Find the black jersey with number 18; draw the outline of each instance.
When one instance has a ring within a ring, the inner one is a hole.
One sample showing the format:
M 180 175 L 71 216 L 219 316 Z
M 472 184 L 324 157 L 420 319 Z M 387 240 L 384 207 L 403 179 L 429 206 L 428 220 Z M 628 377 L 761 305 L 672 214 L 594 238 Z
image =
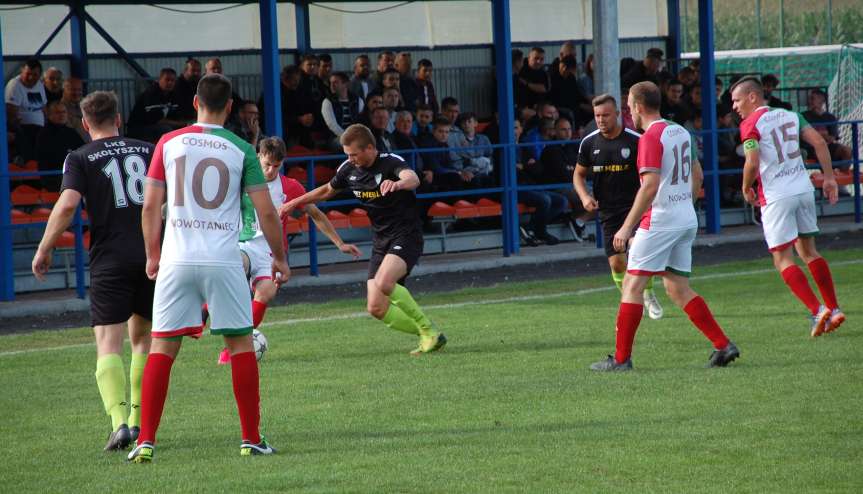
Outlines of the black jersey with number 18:
M 155 146 L 147 142 L 121 137 L 111 137 L 93 141 L 70 153 L 65 160 L 61 190 L 70 189 L 80 192 L 84 198 L 90 224 L 90 266 L 142 264 L 146 261 L 141 225 L 141 217 L 147 168 Z

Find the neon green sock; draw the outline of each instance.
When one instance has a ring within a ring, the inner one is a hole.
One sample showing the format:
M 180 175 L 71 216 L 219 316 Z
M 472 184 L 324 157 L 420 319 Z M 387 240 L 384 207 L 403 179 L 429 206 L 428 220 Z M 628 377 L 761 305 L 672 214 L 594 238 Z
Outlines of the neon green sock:
M 416 322 L 398 307 L 391 303 L 385 315 L 381 320 L 389 327 L 392 329 L 415 335 L 420 335 L 420 329 L 417 325 Z
M 112 419 L 112 430 L 116 430 L 122 424 L 126 423 L 125 380 L 125 375 L 122 358 L 117 354 L 109 354 L 98 358 L 95 376 L 106 412 Z
M 612 271 L 612 278 L 618 290 L 622 292 L 622 286 L 623 280 L 625 276 L 625 272 L 616 272 Z
M 431 332 L 432 328 L 431 322 L 421 309 L 408 290 L 400 284 L 396 284 L 390 296 L 391 303 L 400 309 L 409 317 L 414 320 L 420 331 L 423 334 Z
M 147 358 L 147 354 L 137 353 L 133 353 L 131 358 L 130 371 L 130 399 L 131 409 L 128 421 L 129 427 L 140 426 L 140 414 L 141 394 L 142 378 Z
M 654 278 L 652 275 L 648 280 L 647 285 L 646 283 L 644 292 L 648 294 L 648 295 L 653 294 L 654 290 Z

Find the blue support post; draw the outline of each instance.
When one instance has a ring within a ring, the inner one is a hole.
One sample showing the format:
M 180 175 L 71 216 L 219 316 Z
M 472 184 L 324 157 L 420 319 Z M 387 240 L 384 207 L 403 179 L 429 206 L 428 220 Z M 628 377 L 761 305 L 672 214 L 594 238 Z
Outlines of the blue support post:
M 319 276 L 318 255 L 317 234 L 315 224 L 307 215 L 309 251 L 309 263 L 310 275 L 315 277 Z M 315 189 L 317 186 L 314 173 L 315 160 L 311 160 L 307 168 L 307 184 L 310 191 Z
M 298 58 L 310 51 L 311 47 L 310 33 L 309 4 L 308 0 L 295 0 L 294 5 L 295 9 L 297 56 Z
M 492 0 L 493 34 L 494 53 L 498 98 L 497 103 L 500 132 L 500 142 L 505 146 L 501 148 L 501 170 L 504 190 L 502 200 L 503 245 L 504 257 L 519 253 L 519 217 L 518 208 L 514 129 L 514 108 L 512 78 L 510 11 L 509 0 Z
M 671 60 L 671 73 L 678 74 L 680 67 L 681 41 L 681 27 L 680 4 L 680 0 L 667 0 L 668 39 L 666 45 L 667 59 Z
M 714 82 L 715 78 L 713 4 L 712 0 L 699 0 L 699 24 L 702 100 L 702 115 L 703 127 L 706 132 L 703 136 L 703 147 L 705 179 L 705 199 L 707 214 L 707 232 L 713 234 L 720 233 L 721 227 L 720 214 L 720 192 L 718 168 L 718 146 L 715 87 Z
M 10 179 L 8 172 L 9 157 L 8 152 L 8 143 L 4 136 L 0 141 L 0 181 L 0 265 L 2 269 L 0 273 L 0 301 L 13 301 L 15 296 L 14 287 L 13 246 L 12 240 Z M 3 110 L 0 114 L 0 129 L 5 137 L 7 129 L 6 114 Z M 2 32 L 0 32 L 0 67 L 3 63 L 2 42 Z
M 279 73 L 278 43 L 276 9 L 276 0 L 261 0 L 259 6 L 261 27 L 262 65 L 263 75 L 262 79 L 264 99 L 265 128 L 267 135 L 283 137 L 281 106 L 281 93 Z
M 861 201 L 863 201 L 861 197 L 861 186 L 860 181 L 861 177 L 860 162 L 859 131 L 859 126 L 857 122 L 852 124 L 852 150 L 853 170 L 854 206 L 854 215 L 856 223 L 861 223 Z
M 71 71 L 72 75 L 86 81 L 89 77 L 88 70 L 86 32 L 86 22 L 83 13 L 83 6 L 78 5 L 70 7 L 70 16 L 69 20 L 70 24 L 71 50 Z

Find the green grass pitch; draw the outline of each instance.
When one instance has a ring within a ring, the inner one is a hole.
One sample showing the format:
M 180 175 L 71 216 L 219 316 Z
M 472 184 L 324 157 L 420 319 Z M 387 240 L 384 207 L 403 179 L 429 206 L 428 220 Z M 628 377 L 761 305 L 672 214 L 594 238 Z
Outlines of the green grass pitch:
M 185 343 L 174 369 L 153 465 L 127 465 L 122 454 L 102 453 L 109 426 L 94 383 L 95 351 L 89 329 L 0 336 L 0 431 L 4 455 L 0 467 L 1 491 L 34 492 L 524 492 L 861 492 L 863 488 L 863 355 L 860 322 L 863 318 L 863 249 L 827 252 L 848 322 L 836 333 L 811 340 L 804 311 L 766 259 L 695 269 L 692 286 L 705 297 L 722 326 L 741 349 L 742 357 L 727 369 L 704 369 L 711 346 L 663 294 L 666 318 L 641 323 L 633 356 L 635 372 L 611 375 L 590 373 L 587 366 L 613 350 L 617 294 L 607 276 L 512 284 L 416 297 L 451 340 L 444 352 L 415 359 L 406 355 L 416 341 L 360 314 L 365 301 L 349 300 L 273 308 L 263 329 L 271 346 L 261 366 L 263 431 L 280 453 L 271 457 L 239 457 L 239 422 L 230 386 L 230 369 L 215 364 L 221 341 L 213 336 Z

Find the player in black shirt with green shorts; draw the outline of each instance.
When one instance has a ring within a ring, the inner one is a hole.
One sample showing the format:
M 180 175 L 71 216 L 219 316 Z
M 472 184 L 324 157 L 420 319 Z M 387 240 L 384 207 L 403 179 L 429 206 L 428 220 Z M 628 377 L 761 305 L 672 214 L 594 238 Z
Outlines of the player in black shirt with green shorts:
M 622 282 L 626 271 L 627 261 L 625 252 L 617 252 L 613 245 L 613 238 L 625 220 L 640 186 L 640 181 L 636 166 L 640 135 L 634 131 L 624 128 L 619 120 L 620 114 L 614 97 L 606 94 L 595 97 L 592 103 L 598 129 L 584 137 L 580 145 L 577 164 L 573 179 L 575 189 L 587 211 L 599 210 L 604 249 L 609 261 L 613 279 L 618 288 L 622 290 Z M 652 277 L 644 292 L 644 307 L 651 319 L 662 318 L 663 310 L 655 295 Z M 587 189 L 586 178 L 592 173 L 593 185 L 593 196 Z
M 341 165 L 330 182 L 284 204 L 280 210 L 282 218 L 300 206 L 328 200 L 344 190 L 350 190 L 368 212 L 373 232 L 373 248 L 369 266 L 367 286 L 367 310 L 374 317 L 382 321 L 390 328 L 419 336 L 419 346 L 410 353 L 415 356 L 440 350 L 447 342 L 445 334 L 437 332 L 404 285 L 404 281 L 421 256 L 424 243 L 414 190 L 421 184 L 418 176 L 400 156 L 378 152 L 373 134 L 368 128 L 360 124 L 354 124 L 347 128 L 340 140 L 348 159 Z
M 117 96 L 113 92 L 96 91 L 81 101 L 84 128 L 92 138 L 91 142 L 70 153 L 64 163 L 61 195 L 52 211 L 42 240 L 32 261 L 32 271 L 41 281 L 51 265 L 52 252 L 60 236 L 69 226 L 83 196 L 89 217 L 91 241 L 90 252 L 90 298 L 91 318 L 97 346 L 96 380 L 105 409 L 112 421 L 112 429 L 105 451 L 124 449 L 136 439 L 139 431 L 142 375 L 151 343 L 150 334 L 155 283 L 148 279 L 145 271 L 146 259 L 141 224 L 144 183 L 154 146 L 149 143 L 119 136 L 120 121 Z M 131 412 L 127 411 L 126 386 L 122 355 L 126 325 L 132 349 L 129 375 Z

